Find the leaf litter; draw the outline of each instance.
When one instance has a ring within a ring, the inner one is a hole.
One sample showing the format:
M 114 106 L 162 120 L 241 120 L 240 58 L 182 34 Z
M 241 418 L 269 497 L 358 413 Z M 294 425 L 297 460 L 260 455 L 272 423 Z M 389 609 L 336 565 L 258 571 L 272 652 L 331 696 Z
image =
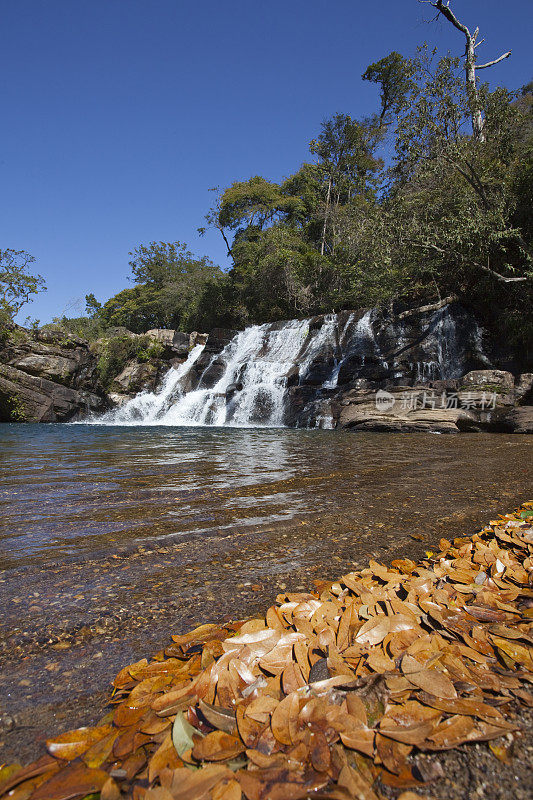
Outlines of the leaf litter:
M 221 625 L 206 624 L 173 639 L 172 643 L 149 661 L 144 659 L 121 670 L 113 682 L 112 711 L 96 726 L 69 732 L 46 741 L 47 754 L 29 766 L 0 766 L 0 800 L 67 800 L 90 797 L 105 800 L 295 800 L 312 797 L 318 800 L 378 800 L 390 786 L 405 800 L 421 796 L 410 791 L 442 776 L 442 769 L 419 770 L 414 754 L 449 750 L 466 743 L 488 741 L 495 758 L 507 762 L 513 757 L 509 740 L 520 727 L 509 719 L 510 704 L 533 705 L 533 505 L 527 502 L 514 513 L 501 516 L 472 537 L 440 541 L 440 551 L 417 563 L 409 559 L 394 560 L 390 567 L 374 562 L 331 583 L 318 582 L 316 592 L 281 593 L 263 617 Z

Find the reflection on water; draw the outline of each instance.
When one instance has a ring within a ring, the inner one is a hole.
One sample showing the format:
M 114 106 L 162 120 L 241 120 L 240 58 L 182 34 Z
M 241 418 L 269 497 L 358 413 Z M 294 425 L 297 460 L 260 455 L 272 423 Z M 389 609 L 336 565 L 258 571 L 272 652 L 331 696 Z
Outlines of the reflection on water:
M 364 526 L 395 514 L 405 529 L 409 519 L 428 521 L 476 501 L 487 502 L 493 497 L 510 497 L 509 504 L 526 499 L 532 476 L 530 458 L 531 437 L 474 435 L 451 436 L 371 434 L 275 429 L 241 429 L 35 425 L 0 425 L 0 511 L 0 564 L 5 567 L 76 557 L 97 551 L 136 546 L 148 540 L 188 536 L 210 536 L 250 528 L 258 531 L 312 520 L 322 526 L 337 524 Z

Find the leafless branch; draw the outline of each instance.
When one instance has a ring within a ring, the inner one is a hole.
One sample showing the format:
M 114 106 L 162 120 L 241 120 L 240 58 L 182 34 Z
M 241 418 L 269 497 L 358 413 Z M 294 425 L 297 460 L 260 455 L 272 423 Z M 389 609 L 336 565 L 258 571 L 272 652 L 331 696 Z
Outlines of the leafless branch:
M 510 277 L 502 275 L 488 266 L 476 261 L 470 261 L 472 264 L 491 275 L 498 280 L 505 283 L 522 282 L 532 279 L 530 275 L 522 276 Z M 452 249 L 444 249 L 432 243 L 426 242 L 421 242 L 411 241 L 412 246 L 420 247 L 424 249 L 430 249 L 435 251 L 442 255 L 453 255 L 463 260 L 463 256 Z
M 449 7 L 449 0 L 446 3 L 441 0 L 436 0 L 438 1 L 429 3 L 435 8 L 459 30 L 468 37 L 471 38 L 470 32 L 466 25 L 460 22 Z
M 477 70 L 482 69 L 493 66 L 494 65 L 509 57 L 511 55 L 512 51 L 508 51 L 500 56 L 500 57 L 490 62 L 488 62 L 482 65 L 477 65 L 476 63 L 475 69 Z

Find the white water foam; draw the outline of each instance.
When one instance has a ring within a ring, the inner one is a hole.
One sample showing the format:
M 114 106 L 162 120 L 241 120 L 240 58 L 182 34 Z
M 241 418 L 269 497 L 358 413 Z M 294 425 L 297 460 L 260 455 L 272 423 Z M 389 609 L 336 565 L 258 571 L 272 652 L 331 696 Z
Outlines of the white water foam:
M 239 333 L 218 353 L 202 364 L 205 368 L 201 374 L 197 362 L 204 350 L 204 345 L 197 345 L 183 364 L 168 371 L 159 389 L 154 392 L 142 392 L 122 406 L 90 421 L 94 424 L 119 425 L 216 426 L 243 427 L 283 427 L 289 405 L 289 385 L 302 385 L 297 415 L 292 424 L 329 428 L 333 424 L 328 396 L 320 391 L 336 389 L 343 364 L 348 360 L 354 365 L 354 378 L 358 377 L 368 357 L 401 378 L 398 361 L 385 361 L 374 330 L 375 320 L 373 309 L 365 312 L 354 324 L 355 314 L 349 314 L 347 318 L 332 314 L 324 316 L 312 330 L 308 319 L 251 326 Z M 460 366 L 460 350 L 454 318 L 445 310 L 432 315 L 435 337 L 434 352 L 427 361 L 409 365 L 416 371 L 416 381 L 425 383 L 440 377 L 451 377 Z M 407 343 L 402 329 L 399 340 L 402 350 Z M 304 386 L 315 389 L 315 396 L 306 395 Z M 313 382 L 320 373 L 323 377 L 321 386 Z
M 88 421 L 93 424 L 114 425 L 150 425 L 163 424 L 161 420 L 176 401 L 185 394 L 182 385 L 189 372 L 204 350 L 205 345 L 196 345 L 190 352 L 186 361 L 177 367 L 169 369 L 159 390 L 152 392 L 145 391 L 141 392 L 118 408 L 112 410 L 99 417 Z

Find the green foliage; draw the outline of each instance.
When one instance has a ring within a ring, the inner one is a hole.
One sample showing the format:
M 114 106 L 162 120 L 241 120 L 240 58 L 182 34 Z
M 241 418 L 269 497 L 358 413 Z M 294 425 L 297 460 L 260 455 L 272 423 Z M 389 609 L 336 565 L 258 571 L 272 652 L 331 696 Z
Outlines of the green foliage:
M 130 254 L 133 279 L 137 285 L 120 292 L 100 307 L 93 295 L 88 297 L 93 316 L 103 327 L 122 326 L 134 332 L 141 333 L 152 328 L 169 328 L 189 330 L 195 317 L 200 299 L 207 284 L 221 279 L 223 272 L 206 257 L 198 259 L 181 243 L 152 242 L 148 245 L 141 245 Z
M 16 393 L 8 396 L 4 395 L 0 399 L 0 418 L 6 421 L 22 423 L 26 421 L 26 409 L 23 401 Z
M 220 192 L 205 221 L 221 233 L 233 265 L 226 274 L 206 259 L 195 258 L 181 242 L 141 245 L 130 254 L 134 286 L 122 291 L 101 306 L 93 295 L 86 296 L 89 320 L 68 320 L 71 329 L 95 331 L 118 325 L 139 333 L 154 327 L 207 330 L 214 326 L 241 327 L 251 323 L 393 302 L 426 303 L 455 294 L 525 353 L 533 338 L 532 300 L 533 272 L 533 121 L 531 84 L 517 94 L 500 87 L 491 92 L 486 85 L 466 86 L 463 61 L 448 54 L 440 57 L 424 44 L 411 59 L 393 52 L 369 66 L 361 77 L 380 88 L 380 107 L 369 119 L 338 112 L 325 120 L 309 146 L 310 159 L 278 184 L 258 175 L 237 182 Z M 391 161 L 387 171 L 379 155 L 384 153 Z
M 0 347 L 4 345 L 7 340 L 8 340 L 13 327 L 12 319 L 10 314 L 6 311 L 0 309 Z
M 0 250 L 0 310 L 12 318 L 18 313 L 25 304 L 31 301 L 33 295 L 46 289 L 44 279 L 39 275 L 34 275 L 29 272 L 30 266 L 35 261 L 34 257 L 22 250 L 17 251 L 13 249 Z
M 266 225 L 283 219 L 296 217 L 304 211 L 303 203 L 299 198 L 283 193 L 279 185 L 270 182 L 259 176 L 255 176 L 246 181 L 235 183 L 223 192 L 218 218 L 220 225 L 231 230 L 253 227 L 261 229 Z
M 388 124 L 399 114 L 406 101 L 406 96 L 411 87 L 411 66 L 408 60 L 394 50 L 388 55 L 368 67 L 362 75 L 362 79 L 378 84 L 380 88 L 381 109 L 379 117 L 380 124 Z
M 125 332 L 117 335 L 104 337 L 91 346 L 98 355 L 97 366 L 98 376 L 104 388 L 108 390 L 113 380 L 124 368 L 129 360 L 135 359 L 142 362 L 156 360 L 161 357 L 163 350 L 162 345 L 148 336 L 133 336 Z
M 86 306 L 86 312 L 89 317 L 93 318 L 97 315 L 101 308 L 101 304 L 97 300 L 94 294 L 92 293 L 85 296 Z
M 105 327 L 97 315 L 94 316 L 70 318 L 65 316 L 53 318 L 53 324 L 61 328 L 67 334 L 71 334 L 85 340 L 92 342 L 104 335 L 105 331 Z

